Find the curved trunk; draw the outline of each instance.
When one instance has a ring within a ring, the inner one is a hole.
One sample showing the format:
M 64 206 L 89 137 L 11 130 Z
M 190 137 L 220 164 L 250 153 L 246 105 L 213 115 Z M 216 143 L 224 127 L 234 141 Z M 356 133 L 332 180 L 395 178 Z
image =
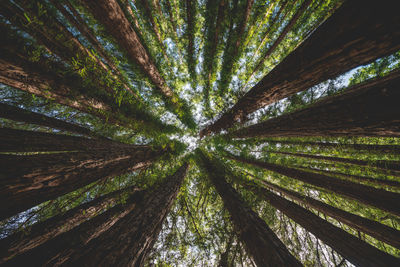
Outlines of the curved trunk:
M 242 123 L 247 120 L 247 116 L 260 108 L 296 93 L 307 89 L 328 79 L 333 78 L 357 66 L 367 64 L 378 58 L 389 55 L 400 49 L 400 15 L 394 3 L 389 1 L 383 5 L 377 5 L 372 1 L 353 0 L 345 2 L 339 9 L 320 26 L 308 38 L 240 99 L 233 107 L 222 115 L 217 121 L 203 129 L 201 135 L 208 135 L 212 132 L 217 132 L 232 127 L 238 120 Z
M 306 108 L 276 117 L 257 124 L 242 128 L 232 132 L 229 136 L 235 138 L 264 137 L 294 137 L 317 136 L 355 136 L 378 137 L 382 136 L 393 137 L 400 137 L 400 111 L 397 100 L 400 99 L 400 91 L 397 89 L 400 84 L 400 71 L 394 71 L 384 77 L 377 78 L 354 86 L 339 95 L 327 97 Z
M 358 266 L 395 266 L 400 263 L 399 259 L 376 248 L 328 222 L 311 212 L 294 203 L 287 200 L 255 184 L 247 182 L 244 187 L 258 195 L 264 199 L 270 204 L 282 212 L 290 218 L 324 242 L 352 263 Z
M 299 170 L 297 169 L 271 163 L 247 159 L 231 155 L 230 154 L 227 158 L 266 169 L 297 180 L 316 186 L 355 200 L 363 204 L 372 206 L 383 210 L 400 217 L 400 194 L 352 182 L 321 174 Z
M 211 161 L 208 157 L 199 151 L 200 163 L 207 173 L 216 190 L 222 199 L 225 207 L 229 212 L 235 230 L 239 238 L 243 243 L 249 255 L 251 255 L 258 266 L 302 266 L 289 252 L 285 246 L 263 220 L 243 201 L 238 193 L 230 184 L 228 184 L 225 177 L 229 174 L 224 172 L 224 168 L 216 164 L 215 160 Z
M 30 208 L 47 200 L 53 199 L 82 187 L 100 179 L 117 176 L 132 171 L 147 167 L 157 158 L 165 152 L 161 151 L 156 151 L 147 146 L 134 146 L 130 148 L 110 150 L 111 149 L 80 152 L 73 152 L 31 155 L 25 156 L 5 154 L 0 154 L 0 167 L 3 170 L 0 175 L 0 200 L 3 204 L 0 208 L 1 219 L 4 219 Z

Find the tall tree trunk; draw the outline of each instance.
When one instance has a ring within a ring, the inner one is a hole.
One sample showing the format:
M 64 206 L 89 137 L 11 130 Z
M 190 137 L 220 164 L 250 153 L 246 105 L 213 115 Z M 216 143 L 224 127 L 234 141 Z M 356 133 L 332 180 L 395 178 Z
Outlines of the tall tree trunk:
M 260 60 L 256 66 L 251 74 L 249 80 L 253 76 L 255 72 L 257 72 L 264 63 L 267 58 L 271 55 L 286 36 L 293 28 L 296 24 L 299 19 L 311 4 L 313 0 L 305 0 L 301 5 L 289 22 L 284 28 L 280 34 L 279 36 L 268 49 L 261 57 Z
M 260 183 L 261 183 L 268 188 L 282 194 L 291 199 L 303 204 L 307 206 L 323 213 L 343 223 L 344 223 L 357 230 L 365 233 L 377 239 L 393 246 L 400 249 L 400 231 L 380 223 L 376 221 L 370 220 L 365 218 L 345 211 L 335 207 L 331 206 L 320 201 L 307 196 L 304 196 L 298 193 L 281 187 L 266 181 L 259 179 Z
M 225 208 L 229 211 L 234 228 L 239 238 L 243 243 L 249 255 L 251 255 L 258 266 L 302 266 L 289 252 L 285 246 L 263 220 L 242 200 L 240 196 L 230 184 L 228 184 L 225 177 L 228 175 L 224 170 L 224 168 L 218 165 L 202 152 L 198 151 L 198 155 L 200 159 L 200 164 L 205 170 L 223 201 Z
M 134 148 L 135 146 L 107 140 L 91 139 L 80 137 L 67 135 L 48 133 L 31 131 L 6 128 L 0 128 L 0 144 L 1 142 L 0 152 L 39 152 L 70 151 L 82 151 L 105 150 L 113 150 Z
M 187 58 L 188 70 L 192 80 L 195 84 L 197 82 L 196 63 L 197 61 L 195 53 L 195 41 L 196 11 L 197 13 L 196 1 L 192 0 L 186 0 L 186 16 L 187 26 L 186 33 L 188 41 L 187 50 Z M 173 19 L 171 7 L 169 0 L 165 2 L 170 15 L 173 27 L 176 34 L 176 24 Z
M 30 208 L 47 200 L 53 199 L 103 178 L 116 176 L 149 166 L 154 160 L 162 155 L 165 151 L 155 150 L 147 146 L 133 146 L 135 147 L 125 149 L 119 148 L 112 150 L 98 150 L 82 152 L 69 152 L 63 153 L 31 155 L 25 156 L 5 154 L 0 154 L 0 166 L 2 170 L 0 177 L 0 202 L 4 203 L 0 208 L 0 219 L 4 219 Z
M 34 50 L 34 47 L 23 48 L 22 40 L 11 38 L 12 34 L 8 35 L 9 39 L 4 39 L 4 45 L 0 49 L 0 82 L 20 90 L 33 94 L 96 116 L 107 122 L 113 123 L 137 130 L 146 132 L 150 131 L 175 132 L 176 128 L 162 123 L 157 119 L 153 118 L 147 111 L 142 110 L 140 106 L 135 106 L 122 101 L 120 107 L 116 102 L 114 98 L 96 92 L 102 91 L 97 88 L 86 84 L 81 77 L 70 73 L 70 71 L 60 64 L 42 57 L 38 62 L 30 62 L 27 55 L 19 53 L 25 49 Z M 49 66 L 59 72 L 48 71 Z M 8 33 L 7 29 L 0 25 L 2 30 Z
M 171 176 L 164 178 L 164 181 L 151 190 L 147 192 L 138 204 L 136 208 L 115 225 L 111 230 L 86 244 L 82 249 L 77 249 L 73 255 L 66 261 L 66 265 L 77 266 L 95 265 L 98 266 L 144 266 L 144 262 L 153 246 L 162 227 L 163 222 L 170 210 L 188 170 L 189 166 L 186 162 Z
M 287 200 L 255 184 L 247 182 L 244 186 L 246 189 L 250 190 L 264 199 L 270 204 L 282 212 L 290 218 L 324 242 L 352 263 L 358 266 L 395 266 L 400 263 L 399 259 L 376 248 L 328 222 L 311 212 L 294 203 Z
M 400 194 L 352 182 L 321 174 L 303 171 L 298 169 L 288 167 L 271 163 L 248 159 L 231 155 L 228 155 L 227 158 L 266 169 L 280 174 L 318 187 L 323 188 L 338 194 L 360 202 L 360 203 L 378 208 L 388 212 L 394 215 L 400 216 Z
M 230 136 L 235 138 L 262 137 L 290 137 L 313 136 L 361 136 L 374 137 L 385 136 L 400 137 L 400 111 L 397 100 L 400 99 L 400 94 L 398 87 L 400 84 L 400 71 L 393 71 L 392 73 L 384 77 L 374 79 L 352 87 L 343 93 L 335 96 L 327 97 L 308 107 L 253 125 L 232 132 Z
M 369 63 L 376 59 L 393 53 L 400 49 L 400 15 L 393 1 L 385 1 L 385 4 L 378 5 L 373 1 L 354 0 L 345 2 L 336 12 L 314 31 L 312 35 L 307 39 L 289 55 L 276 67 L 238 101 L 230 110 L 226 112 L 215 122 L 202 130 L 202 136 L 231 127 L 238 121 L 243 122 L 247 120 L 247 115 L 267 105 L 296 93 L 307 89 L 328 79 L 333 78 L 355 67 Z
M 138 206 L 145 192 L 141 190 L 132 193 L 127 199 L 125 204 L 118 204 L 99 215 L 96 216 L 86 221 L 66 232 L 62 233 L 46 242 L 12 258 L 5 262 L 2 266 L 24 266 L 28 263 L 33 266 L 57 266 L 62 265 L 65 259 L 93 239 L 95 239 L 108 231 L 115 226 L 117 222 L 126 216 Z
M 316 155 L 307 154 L 301 153 L 296 153 L 277 151 L 270 151 L 268 152 L 279 154 L 297 157 L 301 157 L 306 158 L 313 159 L 321 161 L 327 161 L 345 163 L 361 166 L 367 166 L 374 167 L 386 170 L 390 170 L 396 176 L 400 176 L 400 161 L 388 160 L 376 160 L 372 161 L 347 158 L 335 157 Z
M 48 241 L 65 232 L 69 231 L 85 221 L 101 213 L 105 210 L 115 205 L 119 200 L 123 198 L 125 194 L 132 194 L 139 190 L 137 187 L 131 186 L 99 197 L 91 201 L 80 205 L 63 213 L 50 218 L 42 222 L 37 223 L 30 227 L 28 235 L 25 231 L 15 233 L 5 238 L 0 240 L 0 245 L 3 249 L 0 253 L 0 264 L 1 264 L 14 257 L 38 246 Z
M 299 146 L 310 146 L 322 148 L 333 148 L 337 150 L 343 150 L 341 149 L 350 150 L 358 150 L 356 151 L 363 150 L 367 151 L 370 153 L 376 152 L 381 153 L 400 154 L 400 145 L 391 145 L 369 144 L 355 144 L 343 143 L 325 142 L 321 142 L 291 140 L 267 140 L 269 139 L 263 140 L 264 139 L 258 140 L 257 138 L 256 142 L 261 144 L 262 143 L 277 144 Z M 233 142 L 241 142 L 241 140 L 236 140 Z M 249 141 L 244 140 L 245 143 Z
M 16 107 L 2 103 L 0 103 L 0 117 L 16 121 L 20 121 L 26 123 L 39 125 L 70 132 L 79 134 L 84 135 L 90 137 L 94 137 L 98 136 L 97 134 L 88 129 L 75 124 L 66 122 L 62 120 L 54 118 L 34 112 Z
M 118 43 L 127 53 L 131 60 L 139 65 L 142 70 L 156 87 L 163 97 L 165 101 L 167 108 L 169 108 L 190 128 L 196 128 L 196 125 L 185 102 L 179 99 L 173 92 L 166 83 L 164 79 L 159 72 L 156 66 L 141 43 L 139 38 L 126 17 L 116 0 L 100 0 L 95 2 L 87 0 L 82 0 L 87 6 L 97 20 L 103 23 L 108 32 L 116 39 Z

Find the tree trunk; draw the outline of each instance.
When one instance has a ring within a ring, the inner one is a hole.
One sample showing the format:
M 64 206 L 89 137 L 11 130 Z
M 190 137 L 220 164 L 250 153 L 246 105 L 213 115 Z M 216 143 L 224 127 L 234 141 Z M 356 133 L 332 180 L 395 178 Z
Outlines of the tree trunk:
M 363 176 L 348 174 L 334 171 L 318 169 L 319 168 L 303 167 L 297 167 L 305 170 L 309 170 L 316 171 L 332 176 L 338 176 L 351 179 L 352 180 L 357 180 L 357 181 L 370 183 L 378 185 L 392 188 L 396 188 L 400 189 L 400 183 L 399 181 L 391 180 L 384 180 L 382 179 Z
M 255 184 L 247 182 L 244 187 L 263 198 L 270 204 L 282 212 L 290 218 L 324 242 L 356 266 L 396 266 L 400 263 L 399 259 L 376 248 L 328 222 L 311 212 L 294 203 L 287 200 Z
M 336 12 L 314 31 L 314 33 L 289 55 L 276 67 L 238 101 L 234 106 L 215 122 L 202 130 L 202 136 L 231 127 L 238 121 L 243 122 L 247 120 L 247 115 L 267 105 L 301 91 L 303 91 L 328 79 L 333 78 L 357 66 L 367 64 L 378 58 L 389 55 L 400 49 L 400 15 L 393 1 L 385 1 L 385 4 L 377 5 L 375 1 L 352 0 L 344 3 Z
M 360 203 L 378 208 L 400 217 L 400 194 L 360 184 L 316 173 L 304 171 L 276 164 L 247 159 L 231 155 L 230 154 L 227 158 L 266 169 L 280 174 L 318 187 L 323 188 L 338 194 L 360 202 Z
M 97 134 L 88 129 L 75 124 L 71 123 L 34 112 L 16 107 L 12 106 L 2 103 L 0 103 L 0 117 L 12 120 L 17 121 L 44 126 L 69 132 L 84 135 L 90 137 L 94 137 L 98 136 Z
M 95 2 L 87 0 L 83 0 L 96 19 L 102 23 L 103 23 L 108 32 L 116 39 L 118 43 L 127 53 L 131 60 L 140 66 L 143 72 L 152 82 L 156 87 L 157 90 L 161 93 L 166 104 L 166 107 L 171 109 L 189 128 L 195 128 L 196 125 L 186 104 L 179 99 L 168 86 L 154 63 L 141 43 L 139 38 L 128 20 L 125 16 L 117 1 L 113 0 L 100 0 Z
M 112 141 L 108 140 L 90 139 L 74 136 L 41 132 L 22 130 L 7 128 L 0 128 L 0 144 L 1 142 L 0 152 L 35 152 L 74 151 L 112 150 L 134 148 L 135 146 Z
M 282 194 L 293 200 L 297 201 L 307 206 L 323 213 L 343 223 L 344 223 L 357 230 L 365 233 L 377 239 L 393 246 L 400 249 L 400 231 L 380 223 L 376 221 L 370 220 L 354 214 L 345 211 L 335 207 L 331 206 L 320 201 L 307 196 L 304 196 L 296 192 L 285 189 L 276 185 L 263 180 L 264 179 L 258 179 L 262 184 L 270 189 Z
M 292 156 L 296 157 L 300 157 L 318 160 L 321 161 L 327 161 L 345 163 L 361 166 L 368 166 L 391 171 L 396 176 L 400 176 L 400 161 L 388 160 L 376 160 L 372 161 L 353 159 L 349 158 L 333 157 L 317 155 L 306 154 L 302 153 L 295 153 L 275 151 L 270 151 L 268 152 L 279 154 Z
M 112 150 L 98 150 L 82 152 L 69 152 L 63 153 L 31 155 L 25 156 L 5 154 L 0 154 L 0 166 L 2 170 L 0 177 L 1 186 L 0 189 L 0 202 L 4 203 L 0 208 L 0 219 L 4 219 L 30 208 L 47 200 L 53 199 L 103 178 L 117 176 L 122 174 L 149 166 L 154 160 L 162 155 L 164 151 L 157 151 L 147 146 L 133 146 L 135 147 L 125 149 L 119 148 Z
M 327 97 L 308 107 L 253 125 L 232 132 L 230 136 L 234 138 L 265 137 L 293 137 L 316 136 L 355 136 L 378 137 L 382 136 L 393 137 L 400 137 L 400 110 L 398 104 L 398 99 L 400 99 L 400 91 L 397 89 L 400 84 L 400 71 L 393 71 L 392 73 L 384 77 L 371 80 L 355 86 L 336 96 Z
M 87 243 L 82 247 L 74 249 L 74 253 L 64 258 L 62 253 L 58 258 L 53 258 L 51 264 L 57 262 L 63 262 L 69 266 L 86 266 L 90 265 L 97 266 L 144 266 L 144 262 L 148 254 L 155 242 L 165 219 L 170 210 L 188 170 L 189 165 L 186 163 L 171 176 L 164 178 L 164 181 L 151 190 L 147 190 L 143 197 L 134 209 L 126 216 L 115 224 L 115 226 L 105 233 Z
M 137 187 L 131 186 L 126 188 L 109 193 L 91 201 L 80 205 L 63 213 L 50 218 L 42 222 L 37 223 L 30 227 L 28 234 L 23 231 L 15 233 L 5 238 L 0 240 L 0 246 L 4 249 L 0 253 L 0 264 L 1 264 L 14 257 L 38 246 L 48 241 L 65 232 L 69 231 L 85 221 L 101 213 L 105 210 L 115 205 L 122 197 L 125 193 L 132 194 L 139 190 Z
M 260 139 L 262 140 L 255 140 L 259 143 L 280 144 L 284 145 L 303 146 L 313 146 L 321 148 L 332 148 L 340 150 L 344 149 L 348 150 L 352 149 L 353 150 L 364 150 L 370 153 L 376 152 L 381 153 L 388 153 L 397 155 L 400 154 L 400 145 L 391 145 L 369 144 L 352 144 L 344 143 L 322 142 L 303 141 L 281 140 L 266 140 Z M 239 142 L 242 140 L 234 140 Z M 246 142 L 246 140 L 243 141 Z
M 229 211 L 234 228 L 239 238 L 243 243 L 249 255 L 251 255 L 258 266 L 302 266 L 289 252 L 285 246 L 263 220 L 248 206 L 244 202 L 232 186 L 228 184 L 225 178 L 228 174 L 225 172 L 223 167 L 216 165 L 215 161 L 211 161 L 208 157 L 199 151 L 200 163 L 207 173 L 210 179 L 223 201 L 225 208 Z
M 138 206 L 144 194 L 144 191 L 137 191 L 130 195 L 125 204 L 118 204 L 99 215 L 84 222 L 69 231 L 62 233 L 46 242 L 10 259 L 2 265 L 5 266 L 24 266 L 28 263 L 32 266 L 58 266 L 63 264 L 63 261 L 76 251 L 92 240 L 95 239 L 108 231 L 115 226 L 117 222 L 126 216 Z

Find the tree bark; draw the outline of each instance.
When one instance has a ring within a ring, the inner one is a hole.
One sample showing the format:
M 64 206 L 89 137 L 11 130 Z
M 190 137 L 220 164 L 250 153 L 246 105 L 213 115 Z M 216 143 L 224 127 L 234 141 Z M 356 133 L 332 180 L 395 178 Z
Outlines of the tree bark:
M 302 153 L 295 153 L 276 151 L 270 151 L 268 152 L 279 154 L 292 156 L 296 157 L 300 157 L 318 160 L 321 161 L 327 161 L 345 163 L 361 166 L 365 166 L 374 167 L 381 169 L 388 170 L 392 172 L 394 176 L 400 176 L 400 161 L 388 160 L 376 160 L 372 161 L 353 159 L 349 158 L 333 157 L 317 155 L 306 154 Z
M 81 126 L 58 119 L 27 110 L 16 107 L 2 103 L 0 103 L 0 117 L 12 120 L 17 121 L 44 126 L 69 132 L 84 135 L 90 137 L 94 137 L 98 136 L 97 134 L 88 129 Z
M 357 230 L 365 233 L 371 236 L 392 246 L 400 249 L 400 231 L 380 223 L 345 211 L 335 207 L 331 206 L 320 201 L 307 196 L 304 196 L 296 192 L 280 187 L 276 185 L 263 180 L 264 179 L 259 179 L 260 183 L 261 183 L 268 188 L 282 194 L 291 199 L 303 204 L 307 206 L 323 213 L 343 223 L 344 223 Z
M 24 266 L 28 263 L 33 266 L 58 266 L 63 264 L 63 261 L 58 261 L 62 255 L 64 260 L 69 256 L 89 242 L 105 233 L 115 226 L 117 222 L 126 216 L 138 206 L 144 194 L 144 191 L 137 191 L 130 195 L 125 204 L 118 204 L 99 215 L 84 222 L 69 231 L 62 233 L 46 242 L 10 259 L 2 265 L 5 266 Z
M 247 182 L 244 187 L 263 198 L 270 204 L 282 212 L 290 218 L 324 242 L 356 266 L 395 266 L 400 263 L 399 259 L 376 248 L 328 222 L 311 212 L 294 203 L 287 200 L 255 184 L 250 184 Z
M 182 121 L 184 123 L 191 128 L 195 128 L 196 125 L 186 104 L 176 96 L 166 83 L 164 79 L 159 72 L 156 66 L 141 43 L 139 38 L 126 17 L 116 0 L 100 0 L 95 2 L 88 0 L 82 0 L 93 14 L 96 19 L 102 23 L 110 34 L 116 39 L 118 43 L 127 53 L 130 59 L 137 64 L 138 64 L 144 73 L 152 82 L 156 87 L 156 88 L 162 95 L 168 109 L 168 106 Z
M 6 128 L 0 128 L 0 144 L 1 142 L 0 152 L 39 152 L 70 151 L 83 151 L 104 150 L 113 150 L 134 148 L 135 146 L 107 140 L 91 139 L 75 136 L 31 131 Z
M 363 176 L 357 175 L 348 174 L 334 171 L 318 169 L 317 168 L 305 167 L 300 167 L 301 169 L 308 170 L 316 171 L 332 176 L 338 176 L 347 178 L 355 180 L 362 182 L 365 182 L 374 184 L 387 187 L 400 189 L 400 183 L 399 181 L 391 180 L 384 180 L 382 179 Z
M 131 148 L 108 150 L 98 150 L 82 152 L 69 152 L 63 153 L 31 155 L 25 156 L 5 154 L 0 154 L 0 165 L 2 172 L 0 175 L 0 202 L 4 203 L 0 208 L 0 219 L 4 219 L 30 208 L 47 200 L 53 199 L 103 178 L 117 176 L 122 174 L 149 166 L 154 160 L 162 155 L 165 151 L 155 150 L 147 146 L 135 146 Z
M 132 194 L 139 190 L 137 187 L 132 186 L 109 193 L 91 201 L 80 205 L 67 211 L 67 212 L 55 216 L 42 222 L 37 223 L 30 227 L 28 234 L 24 232 L 17 232 L 5 238 L 0 240 L 0 246 L 4 249 L 0 253 L 0 264 L 1 264 L 16 256 L 34 248 L 52 239 L 61 234 L 69 231 L 85 221 L 101 213 L 105 210 L 115 205 L 121 198 L 125 194 Z
M 355 86 L 349 89 L 343 93 L 335 96 L 327 97 L 306 108 L 276 117 L 263 122 L 234 131 L 230 135 L 230 137 L 237 138 L 262 137 L 293 137 L 316 136 L 355 136 L 378 137 L 382 136 L 393 137 L 400 137 L 400 111 L 397 100 L 400 99 L 400 94 L 398 87 L 400 84 L 400 71 L 393 71 L 392 73 L 384 77 L 371 80 Z
M 247 120 L 247 115 L 267 105 L 289 96 L 297 92 L 303 91 L 328 79 L 333 78 L 357 66 L 367 64 L 378 58 L 389 55 L 400 49 L 400 15 L 393 1 L 386 1 L 381 6 L 372 1 L 353 0 L 355 1 L 347 1 L 329 18 L 307 39 L 237 102 L 230 110 L 225 113 L 215 122 L 202 130 L 202 136 L 231 127 L 238 121 L 243 122 Z
M 229 211 L 234 228 L 239 238 L 243 243 L 249 255 L 251 255 L 258 266 L 302 266 L 289 252 L 285 246 L 263 220 L 248 206 L 244 202 L 232 186 L 228 184 L 225 177 L 228 175 L 221 166 L 217 166 L 215 162 L 210 160 L 203 152 L 199 152 L 200 164 L 205 170 L 223 201 L 225 208 Z
M 400 217 L 400 193 L 391 192 L 352 182 L 321 174 L 299 170 L 297 169 L 271 163 L 247 159 L 231 155 L 228 155 L 227 158 L 259 167 L 263 168 L 300 181 L 306 183 L 325 189 L 343 196 L 357 201 L 363 204 L 378 208 Z

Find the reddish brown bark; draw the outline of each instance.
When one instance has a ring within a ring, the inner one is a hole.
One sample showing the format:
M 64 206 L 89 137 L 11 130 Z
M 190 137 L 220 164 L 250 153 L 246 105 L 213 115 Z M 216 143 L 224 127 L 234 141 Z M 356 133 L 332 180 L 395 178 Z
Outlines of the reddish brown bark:
M 356 183 L 317 173 L 309 172 L 276 164 L 255 160 L 247 159 L 240 157 L 229 155 L 228 158 L 241 162 L 249 164 L 266 169 L 297 180 L 328 190 L 348 198 L 358 201 L 363 204 L 372 206 L 383 210 L 400 217 L 400 194 Z
M 386 180 L 375 178 L 357 175 L 353 175 L 334 171 L 331 171 L 314 168 L 308 167 L 299 167 L 302 169 L 308 170 L 307 169 L 324 173 L 331 176 L 338 176 L 351 179 L 352 180 L 357 180 L 357 181 L 370 183 L 382 186 L 393 188 L 399 188 L 400 190 L 400 183 L 399 181 L 391 180 Z
M 305 229 L 313 234 L 319 239 L 324 242 L 352 263 L 358 266 L 395 266 L 400 263 L 399 259 L 376 248 L 328 222 L 311 212 L 294 203 L 287 200 L 257 185 L 248 182 L 244 187 L 265 199 L 270 204 L 300 225 Z
M 68 132 L 80 134 L 82 135 L 96 137 L 97 134 L 88 129 L 75 124 L 71 123 L 34 112 L 16 107 L 2 103 L 0 103 L 0 117 L 16 121 L 20 121 L 26 123 L 49 127 L 55 129 L 63 130 Z
M 276 185 L 263 180 L 264 179 L 259 179 L 262 184 L 268 188 L 280 193 L 291 199 L 299 202 L 307 206 L 323 213 L 343 223 L 344 223 L 357 230 L 365 233 L 375 238 L 393 246 L 400 249 L 400 231 L 380 223 L 345 211 L 335 207 L 331 206 L 320 201 L 307 196 L 304 196 L 296 192 L 280 187 Z
M 75 249 L 79 249 L 91 240 L 96 238 L 107 232 L 109 230 L 121 219 L 134 210 L 144 195 L 144 191 L 135 191 L 128 199 L 125 204 L 118 204 L 99 215 L 86 221 L 69 231 L 63 233 L 46 242 L 10 259 L 2 265 L 5 266 L 24 266 L 28 263 L 33 266 L 57 266 L 62 264 L 62 261 L 57 262 L 60 256 L 67 257 L 73 253 Z
M 164 181 L 145 194 L 135 209 L 122 219 L 109 231 L 95 239 L 91 240 L 81 249 L 75 249 L 75 253 L 66 261 L 66 265 L 77 266 L 95 265 L 98 266 L 143 266 L 144 262 L 156 239 L 161 229 L 163 223 L 167 215 L 170 210 L 188 170 L 189 165 L 186 163 L 171 176 L 164 178 Z M 56 260 L 60 262 L 62 258 Z
M 154 150 L 147 146 L 134 146 L 131 148 L 120 148 L 113 150 L 97 150 L 82 152 L 72 152 L 49 154 L 43 154 L 23 156 L 15 155 L 0 154 L 0 167 L 3 170 L 0 175 L 0 200 L 3 204 L 0 208 L 0 219 L 4 219 L 30 208 L 47 200 L 53 199 L 103 178 L 117 176 L 132 171 L 149 166 L 155 159 L 161 156 L 165 152 Z
M 335 96 L 327 97 L 306 108 L 290 113 L 253 125 L 232 132 L 230 136 L 238 138 L 259 137 L 287 137 L 310 136 L 365 136 L 370 137 L 389 136 L 396 137 L 400 136 L 400 111 L 397 100 L 400 99 L 400 91 L 397 89 L 400 84 L 400 71 L 393 71 L 392 73 L 384 77 L 377 78 L 352 87 L 343 93 Z
M 8 128 L 0 128 L 0 144 L 1 142 L 0 152 L 28 152 L 73 151 L 111 150 L 126 149 L 133 148 L 134 146 L 108 140 L 91 139 L 80 137 L 67 135 L 48 133 L 14 129 Z
M 260 108 L 296 93 L 307 89 L 328 79 L 333 78 L 357 66 L 369 63 L 376 59 L 390 54 L 400 49 L 400 14 L 396 10 L 395 2 L 385 1 L 385 4 L 379 5 L 372 1 L 353 0 L 355 1 L 347 1 L 307 39 L 237 102 L 229 111 L 225 113 L 215 122 L 202 130 L 202 136 L 231 127 L 238 121 L 242 122 L 248 120 L 246 116 Z
M 353 159 L 349 158 L 333 157 L 317 155 L 306 154 L 302 153 L 295 153 L 276 151 L 269 151 L 273 153 L 292 156 L 299 157 L 314 159 L 322 161 L 329 161 L 336 162 L 345 163 L 362 166 L 367 166 L 374 167 L 386 170 L 390 170 L 396 176 L 400 176 L 400 161 L 388 160 L 376 160 L 372 161 Z
M 239 238 L 243 243 L 249 255 L 251 255 L 258 266 L 302 266 L 289 252 L 285 246 L 263 220 L 242 200 L 240 196 L 231 185 L 227 183 L 226 178 L 227 174 L 221 166 L 217 166 L 215 162 L 211 160 L 201 152 L 198 154 L 201 160 L 200 164 L 205 170 L 223 201 L 225 208 L 229 211 L 234 228 Z
M 65 232 L 69 231 L 85 221 L 101 213 L 105 210 L 115 205 L 124 194 L 131 194 L 139 190 L 137 187 L 131 186 L 102 196 L 89 202 L 85 203 L 67 211 L 67 212 L 55 216 L 42 222 L 37 223 L 30 227 L 29 233 L 23 232 L 18 232 L 0 240 L 0 247 L 5 248 L 0 253 L 0 264 L 1 264 L 14 257 L 38 246 L 48 241 Z

